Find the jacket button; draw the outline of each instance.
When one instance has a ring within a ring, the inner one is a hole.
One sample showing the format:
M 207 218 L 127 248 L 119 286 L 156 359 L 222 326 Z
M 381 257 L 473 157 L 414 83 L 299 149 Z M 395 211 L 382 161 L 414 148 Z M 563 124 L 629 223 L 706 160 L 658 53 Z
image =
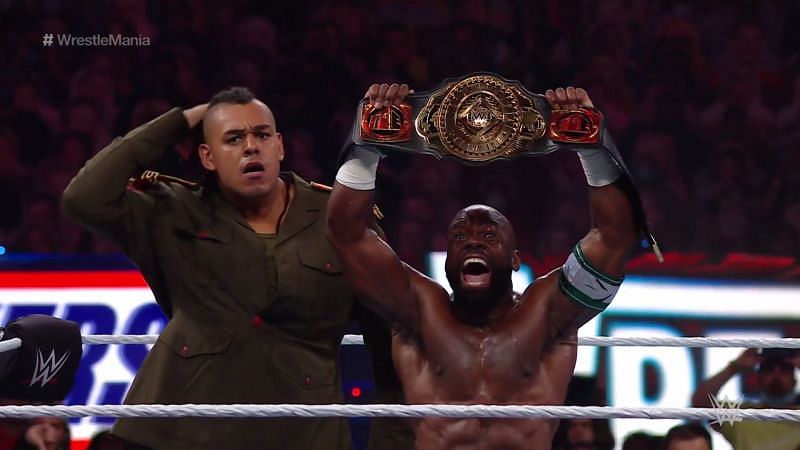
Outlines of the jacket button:
M 189 351 L 189 347 L 187 345 L 183 345 L 180 349 L 180 353 L 184 356 L 188 355 Z
M 257 328 L 262 326 L 263 322 L 264 322 L 262 318 L 260 316 L 256 315 L 251 319 L 251 322 L 252 326 Z
M 312 378 L 308 375 L 307 375 L 304 380 L 304 384 L 307 386 L 310 386 L 312 383 Z

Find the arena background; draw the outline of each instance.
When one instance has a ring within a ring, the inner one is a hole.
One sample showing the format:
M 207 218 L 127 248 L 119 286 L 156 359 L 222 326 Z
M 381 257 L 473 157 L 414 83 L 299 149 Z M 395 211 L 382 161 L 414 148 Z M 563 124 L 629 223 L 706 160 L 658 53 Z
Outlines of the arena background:
M 601 109 L 640 187 L 652 228 L 667 257 L 663 265 L 643 251 L 629 264 L 629 277 L 612 308 L 584 328 L 584 334 L 668 336 L 799 336 L 800 158 L 800 2 L 793 0 L 752 1 L 514 0 L 432 1 L 410 0 L 269 2 L 154 1 L 130 0 L 83 2 L 0 0 L 0 250 L 0 323 L 38 311 L 82 322 L 85 333 L 153 333 L 164 323 L 145 285 L 115 248 L 70 223 L 60 211 L 60 193 L 87 158 L 117 136 L 171 108 L 206 102 L 212 93 L 232 85 L 246 85 L 273 108 L 288 151 L 286 165 L 307 179 L 331 183 L 338 150 L 352 123 L 355 103 L 371 82 L 406 82 L 419 91 L 431 88 L 445 78 L 485 69 L 522 82 L 532 91 L 571 85 L 585 87 Z M 436 277 L 447 222 L 466 203 L 485 202 L 506 213 L 514 225 L 527 268 L 518 281 L 558 266 L 589 225 L 585 180 L 574 155 L 562 151 L 548 156 L 476 168 L 430 158 L 393 155 L 382 164 L 378 183 L 385 230 L 401 258 Z M 596 375 L 610 405 L 686 406 L 697 381 L 723 367 L 739 350 L 627 349 L 601 350 L 582 348 L 577 373 Z M 140 346 L 86 346 L 80 379 L 66 403 L 119 403 L 148 348 Z M 345 388 L 355 402 L 371 401 L 366 350 L 346 347 L 343 351 Z M 199 175 L 191 143 L 178 145 L 156 170 L 191 179 Z M 616 420 L 613 426 L 619 447 L 626 433 L 640 428 L 662 433 L 675 422 Z M 88 419 L 72 422 L 76 438 L 85 439 L 108 421 Z M 734 398 L 752 391 L 752 377 L 732 381 L 724 390 Z M 360 447 L 368 422 L 355 419 L 354 430 Z

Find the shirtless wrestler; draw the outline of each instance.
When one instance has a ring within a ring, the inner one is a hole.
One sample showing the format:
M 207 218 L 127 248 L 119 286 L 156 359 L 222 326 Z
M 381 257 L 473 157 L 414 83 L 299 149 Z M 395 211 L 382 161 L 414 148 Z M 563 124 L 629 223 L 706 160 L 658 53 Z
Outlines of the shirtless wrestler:
M 562 405 L 576 361 L 578 328 L 610 304 L 623 278 L 623 269 L 638 236 L 632 207 L 617 181 L 622 172 L 603 149 L 584 149 L 578 152 L 589 186 L 591 229 L 575 248 L 563 266 L 539 278 L 519 295 L 512 290 L 511 273 L 520 268 L 520 256 L 511 224 L 500 212 L 486 205 L 472 205 L 459 212 L 449 225 L 446 271 L 453 293 L 452 298 L 441 285 L 401 262 L 391 248 L 367 227 L 372 209 L 378 155 L 368 148 L 356 147 L 339 170 L 328 208 L 328 236 L 343 263 L 345 274 L 359 296 L 394 326 L 393 357 L 409 403 Z M 548 450 L 559 421 L 547 420 L 425 418 L 413 424 L 418 450 L 516 449 Z M 546 97 L 554 109 L 593 105 L 585 90 L 571 88 L 546 91 Z M 372 85 L 366 95 L 376 108 L 401 102 L 409 92 L 407 85 Z

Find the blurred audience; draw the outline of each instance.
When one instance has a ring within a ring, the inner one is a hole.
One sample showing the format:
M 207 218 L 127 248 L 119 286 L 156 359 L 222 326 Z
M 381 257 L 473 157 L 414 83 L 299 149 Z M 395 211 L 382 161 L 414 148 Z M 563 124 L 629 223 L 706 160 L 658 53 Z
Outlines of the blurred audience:
M 560 425 L 559 430 L 563 429 L 564 436 L 561 445 L 557 447 L 554 444 L 554 449 L 565 450 L 614 450 L 615 441 L 610 429 L 609 420 L 572 419 L 562 419 Z
M 641 431 L 632 433 L 625 437 L 622 447 L 622 450 L 657 450 L 662 448 L 663 442 L 663 437 L 652 435 Z
M 696 423 L 689 423 L 675 426 L 668 431 L 664 439 L 664 450 L 712 450 L 712 443 L 710 434 L 703 425 Z
M 767 349 L 761 350 L 753 348 L 746 350 L 728 364 L 723 370 L 699 384 L 692 397 L 692 407 L 710 407 L 724 399 L 719 398 L 719 392 L 724 385 L 736 375 L 741 375 L 745 392 L 752 391 L 746 401 L 739 406 L 743 408 L 797 408 L 800 404 L 800 398 L 796 390 L 796 369 L 800 367 L 800 353 L 792 349 Z M 712 423 L 712 429 L 722 434 L 735 450 L 761 450 L 768 448 L 794 450 L 800 447 L 800 424 L 796 422 L 771 422 L 743 420 L 731 423 Z M 754 378 L 754 382 L 746 383 Z
M 615 446 L 615 440 L 610 428 L 610 420 L 570 419 L 561 419 L 553 441 L 553 450 L 613 450 Z M 568 389 L 565 405 L 570 406 L 607 406 L 604 391 L 599 388 L 599 383 L 595 377 L 573 376 Z
M 97 433 L 93 436 L 88 445 L 87 450 L 125 450 L 126 443 L 120 438 L 110 433 L 110 431 L 106 430 Z
M 791 2 L 651 2 L 571 0 L 474 0 L 462 2 L 345 1 L 313 0 L 300 9 L 283 3 L 148 2 L 141 0 L 115 0 L 99 7 L 74 6 L 66 2 L 0 2 L 0 15 L 9 19 L 0 30 L 4 67 L 0 87 L 0 244 L 17 252 L 114 252 L 62 224 L 59 210 L 47 212 L 47 223 L 30 223 L 30 217 L 40 215 L 45 195 L 56 200 L 69 176 L 109 138 L 157 116 L 173 104 L 190 105 L 229 85 L 247 85 L 279 111 L 293 159 L 286 164 L 308 178 L 330 184 L 342 138 L 350 131 L 356 100 L 371 81 L 404 81 L 421 91 L 433 88 L 444 78 L 486 69 L 520 81 L 537 93 L 554 86 L 573 85 L 586 87 L 603 113 L 640 185 L 654 233 L 667 251 L 704 252 L 721 257 L 732 251 L 797 257 L 800 250 L 800 171 L 796 170 L 800 156 L 800 62 L 796 22 L 800 9 Z M 427 251 L 441 249 L 442 236 L 418 237 L 419 225 L 441 230 L 453 213 L 467 202 L 484 202 L 500 208 L 513 219 L 529 263 L 544 271 L 566 252 L 551 242 L 575 242 L 586 230 L 573 214 L 586 215 L 585 184 L 574 157 L 553 156 L 523 160 L 498 170 L 472 168 L 418 157 L 391 164 L 393 193 L 385 194 L 390 210 L 384 226 L 393 242 L 411 239 L 404 250 L 421 266 Z M 148 38 L 149 45 L 125 47 L 44 47 L 40 38 L 45 33 L 88 35 L 98 32 Z M 191 178 L 198 176 L 193 147 L 185 142 L 176 148 L 174 161 L 156 169 Z M 503 183 L 502 169 L 531 173 L 528 187 Z M 216 39 L 223 29 L 237 30 L 229 39 Z
M 13 448 L 13 450 L 70 450 L 71 446 L 71 435 L 68 423 L 63 418 L 49 417 L 42 417 L 31 420 L 28 424 L 24 434 Z

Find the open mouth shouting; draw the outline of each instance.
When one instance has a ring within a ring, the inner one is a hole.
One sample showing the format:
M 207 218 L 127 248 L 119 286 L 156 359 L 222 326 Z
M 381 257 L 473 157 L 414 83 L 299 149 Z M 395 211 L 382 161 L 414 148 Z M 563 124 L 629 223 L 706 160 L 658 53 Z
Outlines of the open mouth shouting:
M 243 166 L 242 171 L 246 179 L 258 178 L 262 176 L 265 172 L 265 167 L 263 163 L 256 161 L 250 161 Z
M 470 288 L 485 288 L 489 286 L 491 281 L 491 274 L 488 263 L 485 259 L 478 257 L 469 257 L 463 262 L 461 270 L 461 277 L 463 285 Z

